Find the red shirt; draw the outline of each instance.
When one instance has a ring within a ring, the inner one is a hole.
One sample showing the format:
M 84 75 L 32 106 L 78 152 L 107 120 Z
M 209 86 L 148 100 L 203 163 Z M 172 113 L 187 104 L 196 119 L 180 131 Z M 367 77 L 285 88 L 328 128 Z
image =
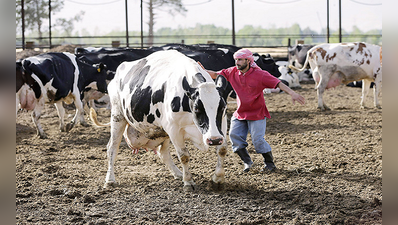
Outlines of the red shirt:
M 224 76 L 231 84 L 235 91 L 237 95 L 237 109 L 233 114 L 237 119 L 242 120 L 261 120 L 266 117 L 271 118 L 266 106 L 264 97 L 263 93 L 263 89 L 268 88 L 276 88 L 280 80 L 272 75 L 268 72 L 258 67 L 253 68 L 249 68 L 247 72 L 243 74 L 235 66 L 216 72 L 219 74 Z

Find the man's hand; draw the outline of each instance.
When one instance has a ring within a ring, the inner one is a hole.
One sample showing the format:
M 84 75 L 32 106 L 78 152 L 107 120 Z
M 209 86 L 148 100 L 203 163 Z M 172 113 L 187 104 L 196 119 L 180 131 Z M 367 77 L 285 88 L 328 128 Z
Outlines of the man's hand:
M 291 96 L 293 103 L 294 106 L 296 100 L 298 102 L 302 105 L 306 104 L 305 103 L 305 100 L 303 96 L 300 95 L 293 91 L 293 94 L 292 92 Z
M 203 65 L 198 61 L 197 62 L 202 68 L 203 69 L 207 72 L 209 73 L 209 75 L 213 78 L 211 79 L 216 79 L 218 74 L 216 72 L 209 70 L 205 69 Z
M 302 105 L 306 104 L 305 103 L 305 101 L 304 97 L 298 94 L 291 89 L 287 86 L 281 82 L 279 82 L 278 85 L 279 88 L 283 91 L 289 94 L 289 96 L 290 94 L 293 102 L 293 106 L 294 105 L 296 101 L 300 103 Z
M 202 64 L 198 61 L 196 62 L 201 66 L 203 70 L 206 70 Z

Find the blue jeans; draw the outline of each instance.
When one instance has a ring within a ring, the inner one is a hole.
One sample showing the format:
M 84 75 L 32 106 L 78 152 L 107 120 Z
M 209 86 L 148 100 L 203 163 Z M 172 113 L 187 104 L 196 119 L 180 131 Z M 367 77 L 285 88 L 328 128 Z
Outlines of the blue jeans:
M 248 132 L 250 132 L 252 140 L 256 153 L 266 153 L 271 151 L 271 147 L 268 143 L 264 138 L 265 133 L 266 129 L 266 117 L 262 120 L 239 120 L 233 116 L 231 117 L 230 134 L 230 139 L 232 143 L 232 148 L 233 152 L 237 152 L 241 149 L 245 149 L 248 145 L 246 140 L 247 138 Z

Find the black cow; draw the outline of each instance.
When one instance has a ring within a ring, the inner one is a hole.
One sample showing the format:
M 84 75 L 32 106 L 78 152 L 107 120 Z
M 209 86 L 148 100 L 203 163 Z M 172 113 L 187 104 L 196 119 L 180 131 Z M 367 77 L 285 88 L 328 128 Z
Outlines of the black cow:
M 107 93 L 107 84 L 106 80 L 108 75 L 104 64 L 90 64 L 80 61 L 75 55 L 65 52 L 63 53 L 47 53 L 26 58 L 21 62 L 25 75 L 34 79 L 36 81 L 32 87 L 35 96 L 33 105 L 35 104 L 34 110 L 32 114 L 32 118 L 36 126 L 38 135 L 42 138 L 47 138 L 43 130 L 39 121 L 40 116 L 45 103 L 54 103 L 57 109 L 60 121 L 60 127 L 61 131 L 69 131 L 79 121 L 84 127 L 88 124 L 84 121 L 83 110 L 83 106 L 81 100 L 83 97 L 83 93 L 86 87 L 92 87 L 102 92 Z M 62 102 L 69 104 L 74 103 L 76 107 L 76 112 L 75 116 L 70 123 L 65 126 L 64 121 L 65 110 L 63 107 Z
M 254 59 L 255 59 L 255 63 L 262 69 L 267 71 L 268 72 L 272 75 L 276 77 L 280 77 L 281 75 L 280 71 L 278 70 L 279 66 L 277 65 L 276 65 L 275 61 L 271 55 L 269 54 L 264 55 L 260 55 L 257 53 L 253 53 Z
M 193 59 L 200 62 L 204 67 L 204 68 L 215 71 L 218 71 L 222 69 L 228 68 L 235 65 L 235 62 L 233 58 L 233 54 L 241 48 L 232 45 L 210 44 L 197 44 L 193 45 L 175 44 L 168 44 L 161 47 L 156 47 L 151 49 L 162 50 L 176 50 Z M 236 94 L 233 90 L 232 86 L 228 83 L 227 89 L 231 89 L 230 97 L 236 98 Z
M 75 48 L 75 54 L 78 59 L 84 62 L 95 63 L 104 63 L 107 67 L 108 71 L 116 72 L 116 68 L 123 62 L 128 61 L 134 61 L 145 57 L 153 53 L 153 50 L 140 49 L 120 48 Z

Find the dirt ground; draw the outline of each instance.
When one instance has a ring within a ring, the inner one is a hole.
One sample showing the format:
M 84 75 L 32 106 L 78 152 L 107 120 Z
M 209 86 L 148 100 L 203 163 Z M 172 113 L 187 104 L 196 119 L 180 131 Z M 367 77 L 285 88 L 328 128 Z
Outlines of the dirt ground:
M 143 150 L 134 155 L 123 141 L 115 165 L 118 185 L 110 189 L 103 189 L 107 168 L 106 147 L 110 134 L 108 128 L 76 126 L 69 133 L 59 132 L 55 107 L 47 105 L 41 120 L 49 139 L 39 139 L 30 117 L 30 112 L 19 112 L 16 119 L 16 224 L 382 224 L 382 110 L 370 107 L 363 110 L 359 108 L 361 89 L 343 86 L 326 92 L 325 100 L 333 110 L 322 112 L 316 111 L 317 99 L 313 84 L 302 84 L 303 88 L 296 91 L 306 98 L 306 105 L 293 105 L 288 94 L 266 94 L 265 98 L 272 118 L 267 121 L 266 139 L 272 145 L 277 171 L 270 174 L 260 172 L 263 165 L 261 155 L 256 155 L 250 140 L 248 149 L 256 166 L 248 173 L 242 173 L 243 164 L 230 148 L 226 158 L 226 182 L 223 187 L 214 187 L 210 178 L 216 165 L 216 155 L 213 147 L 207 152 L 199 151 L 188 142 L 191 156 L 190 168 L 198 189 L 185 194 L 182 182 L 174 179 L 156 154 Z M 110 113 L 105 109 L 99 109 L 100 121 L 108 121 Z M 231 98 L 228 105 L 229 116 L 237 106 Z M 366 102 L 368 106 L 373 106 L 373 99 L 370 93 Z M 172 154 L 177 166 L 181 166 L 172 148 Z M 75 112 L 69 108 L 67 112 L 71 115 Z

